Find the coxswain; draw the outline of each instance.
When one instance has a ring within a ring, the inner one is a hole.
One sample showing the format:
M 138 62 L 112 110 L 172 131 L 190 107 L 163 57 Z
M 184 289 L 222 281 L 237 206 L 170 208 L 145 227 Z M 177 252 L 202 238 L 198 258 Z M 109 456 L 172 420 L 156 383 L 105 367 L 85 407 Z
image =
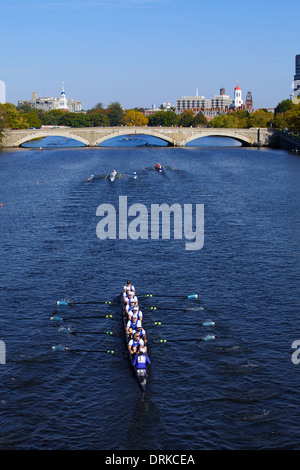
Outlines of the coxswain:
M 144 343 L 142 339 L 139 338 L 139 334 L 137 333 L 136 333 L 133 338 L 128 343 L 128 349 L 129 351 L 132 355 L 137 353 L 140 349 L 144 347 Z
M 147 354 L 146 353 L 145 348 L 141 347 L 138 352 L 133 361 L 132 364 L 135 367 L 138 374 L 139 375 L 145 376 L 146 374 L 147 366 L 151 364 L 150 360 Z

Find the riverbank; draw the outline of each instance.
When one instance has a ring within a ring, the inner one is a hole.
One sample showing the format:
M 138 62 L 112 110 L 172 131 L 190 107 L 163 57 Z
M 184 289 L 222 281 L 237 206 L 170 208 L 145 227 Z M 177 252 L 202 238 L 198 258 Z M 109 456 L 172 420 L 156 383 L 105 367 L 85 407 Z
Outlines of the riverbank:
M 294 136 L 284 133 L 280 132 L 278 136 L 278 146 L 280 149 L 289 150 L 297 152 L 300 152 L 300 138 L 296 136 Z

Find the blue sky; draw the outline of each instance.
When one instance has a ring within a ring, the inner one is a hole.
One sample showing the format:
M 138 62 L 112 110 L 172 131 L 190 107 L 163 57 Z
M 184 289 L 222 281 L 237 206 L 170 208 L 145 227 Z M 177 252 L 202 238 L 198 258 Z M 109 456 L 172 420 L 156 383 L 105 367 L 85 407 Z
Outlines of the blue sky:
M 276 106 L 278 102 L 289 97 L 292 91 L 295 55 L 300 53 L 300 5 L 299 0 L 253 0 L 249 2 L 239 1 L 197 0 L 50 0 L 1 0 L 0 5 L 1 30 L 0 79 L 6 83 L 6 100 L 15 104 L 21 99 L 31 98 L 32 91 L 37 91 L 40 96 L 59 96 L 64 81 L 67 98 L 82 100 L 84 109 L 89 109 L 99 102 L 107 106 L 115 100 L 126 108 L 159 106 L 162 102 L 170 101 L 173 105 L 182 95 L 195 95 L 197 85 L 200 94 L 210 99 L 224 85 L 227 94 L 233 97 L 233 90 L 238 80 L 245 100 L 248 89 L 252 92 L 255 108 Z

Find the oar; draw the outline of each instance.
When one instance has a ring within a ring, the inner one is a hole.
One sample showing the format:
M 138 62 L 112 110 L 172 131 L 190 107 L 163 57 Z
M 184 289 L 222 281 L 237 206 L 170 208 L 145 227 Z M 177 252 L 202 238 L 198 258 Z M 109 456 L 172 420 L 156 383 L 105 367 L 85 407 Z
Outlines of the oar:
M 198 299 L 198 294 L 184 295 L 179 295 L 173 294 L 175 295 L 156 294 L 152 294 L 148 293 L 150 294 L 141 294 L 136 296 L 141 297 L 145 297 L 147 298 L 152 297 L 177 298 L 182 298 L 191 300 L 194 299 Z
M 161 343 L 178 342 L 189 342 L 196 341 L 196 342 L 212 340 L 215 339 L 215 336 L 211 335 L 207 335 L 207 336 L 201 338 L 179 339 L 175 339 L 171 340 L 163 339 L 154 340 L 154 343 Z
M 155 326 L 170 325 L 174 325 L 174 326 L 178 325 L 182 325 L 182 323 L 172 323 L 156 321 L 151 322 L 151 324 Z M 194 324 L 193 322 L 193 326 L 214 326 L 215 324 L 215 322 L 211 321 L 205 321 L 205 322 L 197 324 L 198 323 Z
M 182 311 L 180 312 L 187 311 L 197 311 L 204 310 L 204 307 L 200 306 L 201 307 L 191 307 L 184 309 L 186 308 L 176 308 L 160 306 L 161 307 L 149 306 L 144 306 L 143 309 L 144 311 L 151 310 L 156 310 L 158 309 L 166 311 Z
M 96 332 L 98 331 L 79 331 L 81 332 L 72 331 L 71 329 L 63 327 L 58 328 L 58 332 L 62 332 L 67 333 L 73 335 L 85 335 L 98 334 L 102 334 L 112 336 L 120 336 L 115 332 L 117 331 Z
M 57 305 L 64 306 L 80 305 L 89 304 L 107 304 L 111 305 L 112 304 L 119 303 L 119 295 L 117 298 L 111 301 L 97 300 L 91 300 L 85 301 L 73 302 L 69 300 L 58 300 L 56 303 Z M 139 294 L 138 297 L 144 297 L 149 298 L 153 297 L 172 298 L 178 298 L 187 299 L 191 300 L 199 298 L 198 294 L 184 295 L 179 295 L 153 294 L 147 293 L 145 294 Z
M 111 305 L 117 302 L 116 300 L 110 301 L 87 301 L 77 302 L 73 302 L 66 300 L 60 300 L 56 302 L 56 305 L 63 306 L 83 305 L 94 304 L 106 304 Z
M 95 352 L 111 354 L 122 354 L 122 352 L 119 352 L 118 349 L 112 350 L 103 350 L 79 349 L 75 349 L 63 346 L 52 346 L 52 350 L 58 352 L 63 352 L 67 351 L 76 352 Z
M 62 317 L 55 315 L 51 317 L 50 316 L 50 320 L 57 321 L 63 321 L 76 320 L 87 319 L 91 319 L 98 318 L 96 319 L 103 318 L 107 318 L 111 319 L 115 318 L 115 315 L 108 314 L 104 316 L 94 315 L 96 316 L 86 316 L 68 317 L 69 318 Z

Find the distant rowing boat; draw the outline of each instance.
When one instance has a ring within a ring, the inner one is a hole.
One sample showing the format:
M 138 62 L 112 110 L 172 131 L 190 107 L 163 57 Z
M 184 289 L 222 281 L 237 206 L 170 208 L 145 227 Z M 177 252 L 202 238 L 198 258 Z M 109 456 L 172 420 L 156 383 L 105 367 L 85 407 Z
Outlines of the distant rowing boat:
M 117 176 L 117 173 L 114 169 L 110 174 L 109 176 L 110 180 L 110 181 L 114 181 L 115 180 Z

